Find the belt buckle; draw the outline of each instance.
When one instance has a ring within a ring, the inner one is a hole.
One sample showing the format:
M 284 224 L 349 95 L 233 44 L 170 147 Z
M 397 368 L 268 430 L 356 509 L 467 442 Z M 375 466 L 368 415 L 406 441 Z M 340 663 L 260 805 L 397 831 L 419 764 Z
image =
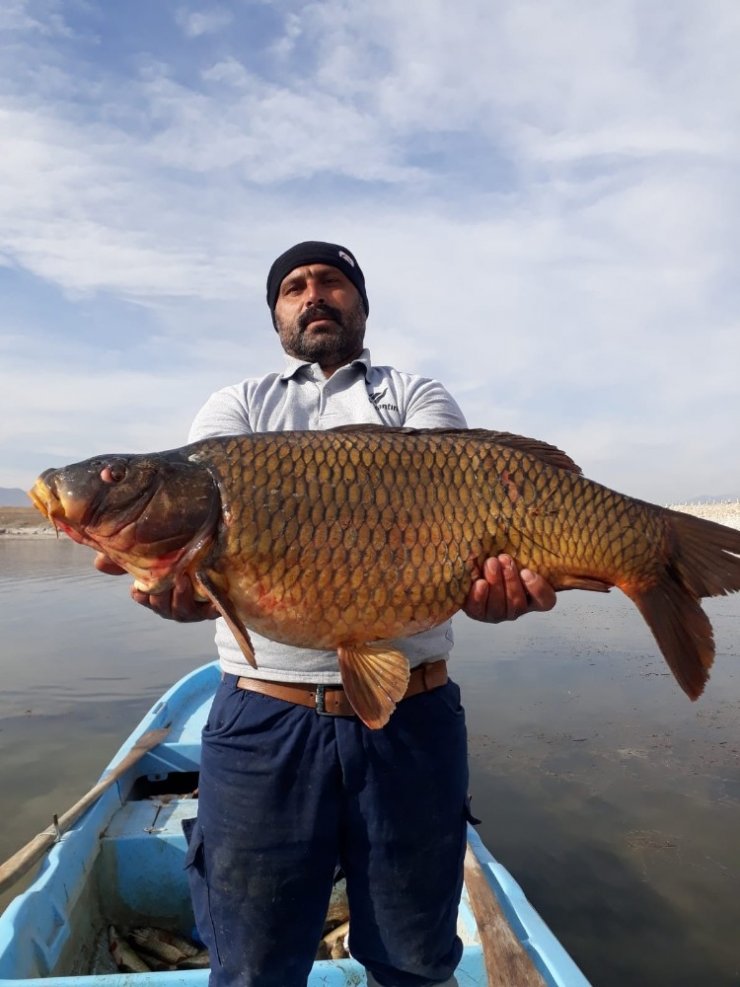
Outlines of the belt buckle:
M 315 710 L 318 715 L 330 716 L 331 714 L 327 711 L 325 703 L 325 696 L 326 686 L 322 684 L 317 684 L 315 692 Z

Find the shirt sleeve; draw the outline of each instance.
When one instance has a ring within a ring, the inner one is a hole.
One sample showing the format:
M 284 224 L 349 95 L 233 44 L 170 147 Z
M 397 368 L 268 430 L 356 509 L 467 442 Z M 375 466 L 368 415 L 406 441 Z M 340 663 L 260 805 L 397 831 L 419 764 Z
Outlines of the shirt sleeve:
M 197 413 L 189 432 L 188 443 L 223 435 L 250 434 L 254 431 L 251 426 L 243 390 L 237 386 L 231 386 L 214 393 Z
M 403 425 L 408 427 L 419 428 L 467 428 L 466 419 L 458 404 L 438 380 L 420 378 L 408 394 Z

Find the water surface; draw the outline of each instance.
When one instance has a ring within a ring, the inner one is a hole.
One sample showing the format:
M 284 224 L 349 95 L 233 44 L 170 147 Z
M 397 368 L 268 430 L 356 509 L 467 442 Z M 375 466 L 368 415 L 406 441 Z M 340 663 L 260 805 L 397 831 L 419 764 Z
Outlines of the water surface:
M 473 805 L 484 841 L 508 868 L 596 987 L 691 987 L 740 985 L 739 903 L 740 855 L 740 597 L 708 601 L 719 652 L 706 696 L 692 705 L 675 685 L 638 613 L 623 596 L 581 593 L 562 594 L 555 612 L 493 627 L 457 618 L 453 674 L 462 687 L 469 720 Z M 1 861 L 83 794 L 155 699 L 180 676 L 212 658 L 212 626 L 168 623 L 129 602 L 127 577 L 105 577 L 91 569 L 92 554 L 67 540 L 0 540 L 0 789 L 4 811 L 0 837 Z

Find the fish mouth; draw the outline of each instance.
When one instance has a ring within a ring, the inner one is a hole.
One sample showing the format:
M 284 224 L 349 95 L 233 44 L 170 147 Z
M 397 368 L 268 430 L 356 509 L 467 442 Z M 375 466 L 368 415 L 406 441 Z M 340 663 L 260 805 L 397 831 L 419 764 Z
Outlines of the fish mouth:
M 44 481 L 43 476 L 38 478 L 31 490 L 28 491 L 28 495 L 36 509 L 48 519 L 53 522 L 52 507 L 53 500 L 56 500 L 54 493 Z
M 71 504 L 64 503 L 57 493 L 55 483 L 55 470 L 49 469 L 39 476 L 34 485 L 28 492 L 29 497 L 38 511 L 48 519 L 55 529 L 57 536 L 60 530 L 74 541 L 80 544 L 90 544 L 70 522 L 76 520 L 82 522 L 84 510 L 70 511 Z M 75 513 L 80 518 L 74 518 Z
M 61 531 L 77 543 L 102 551 L 100 544 L 89 529 L 90 524 L 94 525 L 101 506 L 101 497 L 94 491 L 77 495 L 69 488 L 65 489 L 64 472 L 51 468 L 40 475 L 28 495 L 38 510 L 47 517 L 57 532 Z M 108 536 L 121 536 L 132 523 L 130 518 L 123 516 L 118 525 L 109 521 L 106 532 Z

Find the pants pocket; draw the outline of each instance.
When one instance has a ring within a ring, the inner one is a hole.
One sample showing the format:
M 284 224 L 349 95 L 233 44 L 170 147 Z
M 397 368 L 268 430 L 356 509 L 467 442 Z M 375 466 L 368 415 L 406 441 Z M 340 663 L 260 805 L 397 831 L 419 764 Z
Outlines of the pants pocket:
M 220 686 L 215 696 L 202 734 L 204 741 L 214 740 L 219 741 L 228 740 L 233 731 L 238 731 L 239 719 L 251 693 L 241 689 L 225 680 Z

